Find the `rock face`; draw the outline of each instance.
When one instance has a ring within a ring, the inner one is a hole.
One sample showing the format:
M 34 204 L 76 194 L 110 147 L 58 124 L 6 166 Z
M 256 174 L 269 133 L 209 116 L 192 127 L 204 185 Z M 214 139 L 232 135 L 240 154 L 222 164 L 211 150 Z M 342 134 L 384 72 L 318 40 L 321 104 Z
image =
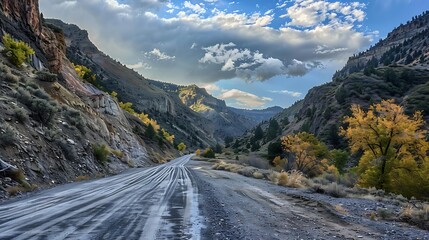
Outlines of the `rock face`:
M 11 81 L 2 81 L 0 88 L 0 151 L 0 169 L 6 163 L 17 167 L 27 178 L 30 184 L 49 185 L 74 181 L 78 178 L 89 178 L 94 176 L 115 173 L 131 167 L 148 165 L 174 158 L 177 152 L 171 144 L 155 142 L 145 138 L 142 133 L 146 127 L 135 117 L 123 112 L 119 105 L 112 97 L 80 79 L 66 55 L 66 41 L 62 30 L 45 23 L 38 13 L 38 0 L 14 1 L 1 0 L 0 25 L 1 32 L 10 34 L 15 38 L 27 43 L 37 52 L 32 58 L 34 63 L 17 68 L 11 67 L 4 56 L 0 54 L 0 75 L 2 79 L 7 75 Z M 10 180 L 5 186 L 0 180 L 0 199 L 4 195 L 2 190 L 10 186 Z M 40 72 L 45 66 L 57 75 Z M 159 149 L 160 143 L 164 149 Z M 42 76 L 48 76 L 45 80 Z M 168 111 L 174 111 L 166 107 Z
M 10 18 L 15 22 L 21 24 L 23 28 L 26 28 L 33 32 L 36 37 L 40 37 L 42 33 L 42 25 L 40 16 L 39 11 L 39 5 L 38 0 L 22 0 L 18 1 L 14 0 L 1 0 L 1 8 L 4 15 Z
M 64 37 L 61 32 L 55 32 L 51 29 L 43 25 L 44 18 L 40 14 L 38 0 L 25 0 L 21 1 L 7 0 L 1 0 L 0 7 L 2 11 L 3 19 L 1 26 L 2 30 L 9 33 L 13 36 L 30 44 L 36 51 L 37 58 L 42 61 L 44 66 L 48 68 L 51 72 L 59 73 L 61 69 L 63 59 L 65 56 L 65 46 Z
M 182 103 L 194 111 L 200 114 L 212 123 L 215 131 L 215 135 L 219 141 L 223 141 L 226 136 L 238 136 L 242 134 L 247 130 L 253 127 L 259 123 L 272 117 L 282 110 L 280 107 L 266 110 L 253 110 L 237 109 L 229 107 L 226 105 L 225 101 L 218 99 L 209 94 L 206 90 L 195 85 L 185 86 L 179 86 L 174 84 L 148 80 L 151 84 L 170 93 L 178 96 Z
M 136 109 L 144 112 L 154 119 L 164 128 L 169 132 L 174 134 L 177 141 L 181 141 L 185 142 L 187 146 L 196 148 L 215 145 L 217 141 L 221 141 L 223 137 L 219 135 L 213 122 L 200 114 L 192 110 L 181 101 L 177 94 L 173 94 L 159 87 L 149 83 L 149 80 L 141 76 L 136 72 L 127 68 L 122 64 L 99 51 L 95 45 L 89 40 L 87 32 L 72 24 L 66 24 L 58 20 L 49 19 L 45 21 L 50 25 L 54 25 L 64 31 L 67 45 L 67 55 L 73 62 L 87 66 L 95 73 L 102 78 L 101 85 L 110 92 L 113 91 L 117 92 L 120 100 L 124 102 L 131 102 Z

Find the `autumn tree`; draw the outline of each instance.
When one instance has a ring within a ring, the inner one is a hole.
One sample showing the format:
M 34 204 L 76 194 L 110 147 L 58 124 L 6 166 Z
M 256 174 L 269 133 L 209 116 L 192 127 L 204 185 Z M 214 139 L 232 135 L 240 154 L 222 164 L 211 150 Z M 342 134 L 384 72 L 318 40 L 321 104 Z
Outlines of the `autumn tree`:
M 9 34 L 5 34 L 2 39 L 2 43 L 4 47 L 3 54 L 9 59 L 11 63 L 18 67 L 20 66 L 25 62 L 27 62 L 31 61 L 30 56 L 35 53 L 35 52 L 29 45 L 22 41 L 15 41 Z
M 182 142 L 178 144 L 177 148 L 180 152 L 184 152 L 186 149 L 186 145 Z
M 374 104 L 366 111 L 356 104 L 351 107 L 352 112 L 352 116 L 344 118 L 344 122 L 349 126 L 346 128 L 342 128 L 340 133 L 348 139 L 350 148 L 353 154 L 361 150 L 364 151 L 358 166 L 360 176 L 359 185 L 366 187 L 374 187 L 388 191 L 399 193 L 409 197 L 413 196 L 421 198 L 429 198 L 429 163 L 428 156 L 429 144 L 425 139 L 427 131 L 423 130 L 424 122 L 422 117 L 422 113 L 418 111 L 411 117 L 404 114 L 404 109 L 392 100 L 385 100 L 380 103 Z
M 198 148 L 195 152 L 195 153 L 198 157 L 201 153 L 201 150 L 199 149 Z
M 292 169 L 298 170 L 311 177 L 316 176 L 322 173 L 328 166 L 328 162 L 327 158 L 329 153 L 327 146 L 321 142 L 312 134 L 306 132 L 302 132 L 295 135 L 289 135 L 282 138 L 282 145 L 285 152 L 289 154 L 289 164 Z

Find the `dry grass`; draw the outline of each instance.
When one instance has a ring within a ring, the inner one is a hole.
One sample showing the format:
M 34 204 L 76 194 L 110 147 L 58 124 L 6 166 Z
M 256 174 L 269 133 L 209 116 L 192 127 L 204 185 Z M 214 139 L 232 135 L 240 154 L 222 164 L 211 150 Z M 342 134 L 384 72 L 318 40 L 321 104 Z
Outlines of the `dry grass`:
M 118 150 L 110 149 L 110 152 L 114 155 L 119 158 L 121 158 L 125 155 L 124 154 L 122 151 Z
M 289 172 L 279 172 L 281 173 L 276 172 L 272 172 L 269 176 L 268 178 L 274 183 L 278 185 L 295 188 L 303 188 L 304 186 L 303 182 L 305 181 L 305 178 L 300 171 L 293 170 Z
M 91 177 L 87 175 L 83 175 L 76 177 L 75 181 L 77 182 L 84 181 L 91 179 Z
M 343 204 L 338 204 L 334 206 L 335 210 L 339 213 L 343 215 L 348 215 L 348 211 L 341 205 Z
M 347 196 L 347 194 L 343 186 L 338 184 L 335 181 L 327 186 L 321 187 L 324 189 L 325 193 L 331 196 L 338 198 L 342 198 Z
M 399 218 L 401 221 L 409 223 L 417 226 L 423 229 L 428 230 L 429 230 L 429 204 L 425 203 L 420 203 L 422 204 L 414 204 L 412 205 L 410 204 L 403 209 L 399 216 Z
M 38 188 L 38 186 L 34 184 L 32 185 L 27 186 L 29 187 L 25 187 L 20 185 L 8 187 L 6 188 L 6 192 L 11 196 L 15 196 L 19 194 L 21 194 L 32 191 Z
M 260 172 L 259 171 L 255 171 L 254 173 L 253 171 L 253 177 L 257 179 L 263 179 L 264 177 L 264 175 Z

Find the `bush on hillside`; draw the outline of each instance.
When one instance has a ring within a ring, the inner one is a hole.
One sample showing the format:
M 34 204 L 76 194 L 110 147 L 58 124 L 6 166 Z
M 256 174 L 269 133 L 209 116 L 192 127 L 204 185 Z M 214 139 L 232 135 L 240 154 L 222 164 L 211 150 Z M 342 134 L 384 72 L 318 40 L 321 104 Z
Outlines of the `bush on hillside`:
M 2 53 L 8 58 L 11 63 L 18 67 L 22 65 L 25 62 L 29 62 L 30 60 L 30 56 L 35 53 L 33 49 L 28 45 L 22 41 L 16 41 L 8 34 L 7 34 L 3 36 L 3 41 L 2 41 L 5 48 Z

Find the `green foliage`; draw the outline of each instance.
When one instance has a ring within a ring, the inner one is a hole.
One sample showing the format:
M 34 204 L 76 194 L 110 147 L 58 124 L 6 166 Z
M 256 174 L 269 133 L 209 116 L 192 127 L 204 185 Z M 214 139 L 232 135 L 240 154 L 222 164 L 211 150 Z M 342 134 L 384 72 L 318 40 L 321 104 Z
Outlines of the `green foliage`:
M 215 153 L 219 153 L 218 154 L 222 153 L 222 146 L 218 143 L 217 143 L 214 149 Z
M 19 78 L 11 73 L 4 73 L 0 75 L 0 79 L 5 82 L 11 83 L 13 84 L 17 84 L 19 82 Z
M 93 152 L 94 156 L 99 162 L 103 163 L 107 162 L 109 154 L 110 154 L 110 149 L 104 144 L 100 144 L 102 145 L 93 145 Z
M 14 116 L 16 120 L 20 123 L 23 123 L 27 121 L 28 120 L 28 116 L 27 112 L 20 108 L 15 108 L 14 111 Z
M 258 126 L 255 130 L 253 138 L 255 142 L 256 141 L 257 141 L 262 139 L 264 135 L 264 133 L 260 125 L 258 125 Z
M 275 119 L 271 119 L 269 123 L 269 126 L 267 130 L 266 136 L 266 140 L 267 142 L 272 140 L 278 136 L 280 135 L 280 131 L 281 129 L 278 123 Z
M 186 149 L 186 145 L 182 142 L 177 145 L 177 149 L 181 152 L 185 151 Z
M 347 151 L 338 149 L 335 149 L 330 151 L 330 158 L 332 165 L 333 163 L 340 173 L 343 173 L 344 171 L 345 166 L 349 157 L 349 155 Z
M 150 139 L 153 140 L 155 138 L 156 134 L 156 133 L 152 125 L 153 124 L 149 124 L 147 127 L 147 128 L 145 132 L 145 136 Z
M 394 70 L 390 68 L 386 70 L 383 75 L 384 80 L 388 82 L 395 83 L 397 82 L 398 78 Z
M 347 92 L 344 87 L 339 87 L 337 91 L 336 90 L 335 98 L 339 104 L 344 104 L 346 100 L 347 96 Z
M 274 158 L 283 154 L 283 151 L 281 141 L 279 140 L 280 141 L 273 142 L 268 145 L 268 155 L 267 153 L 268 159 L 273 160 Z
M 3 146 L 10 146 L 15 144 L 17 140 L 16 132 L 9 124 L 5 123 L 1 123 L 0 126 L 0 145 Z
M 251 151 L 254 152 L 260 149 L 260 146 L 258 142 L 254 142 L 251 147 Z
M 22 65 L 25 61 L 26 62 L 30 61 L 30 56 L 35 53 L 33 49 L 28 45 L 22 41 L 15 41 L 9 34 L 5 34 L 3 37 L 3 41 L 2 42 L 5 48 L 3 52 L 7 57 L 11 63 L 18 67 Z
M 202 157 L 209 158 L 215 158 L 215 152 L 212 150 L 214 149 L 208 148 L 206 149 L 205 149 L 201 155 Z
M 29 107 L 33 112 L 33 116 L 40 122 L 45 125 L 50 125 L 55 116 L 56 112 L 57 112 L 56 103 L 51 101 L 48 101 L 44 99 L 35 99 Z
M 76 127 L 78 129 L 83 133 L 85 133 L 85 126 L 86 124 L 84 119 L 80 111 L 70 108 L 69 107 L 65 113 L 65 118 L 71 125 Z
M 229 147 L 232 142 L 234 141 L 233 137 L 229 136 L 227 136 L 227 138 L 226 136 L 224 140 L 225 144 L 225 147 Z

